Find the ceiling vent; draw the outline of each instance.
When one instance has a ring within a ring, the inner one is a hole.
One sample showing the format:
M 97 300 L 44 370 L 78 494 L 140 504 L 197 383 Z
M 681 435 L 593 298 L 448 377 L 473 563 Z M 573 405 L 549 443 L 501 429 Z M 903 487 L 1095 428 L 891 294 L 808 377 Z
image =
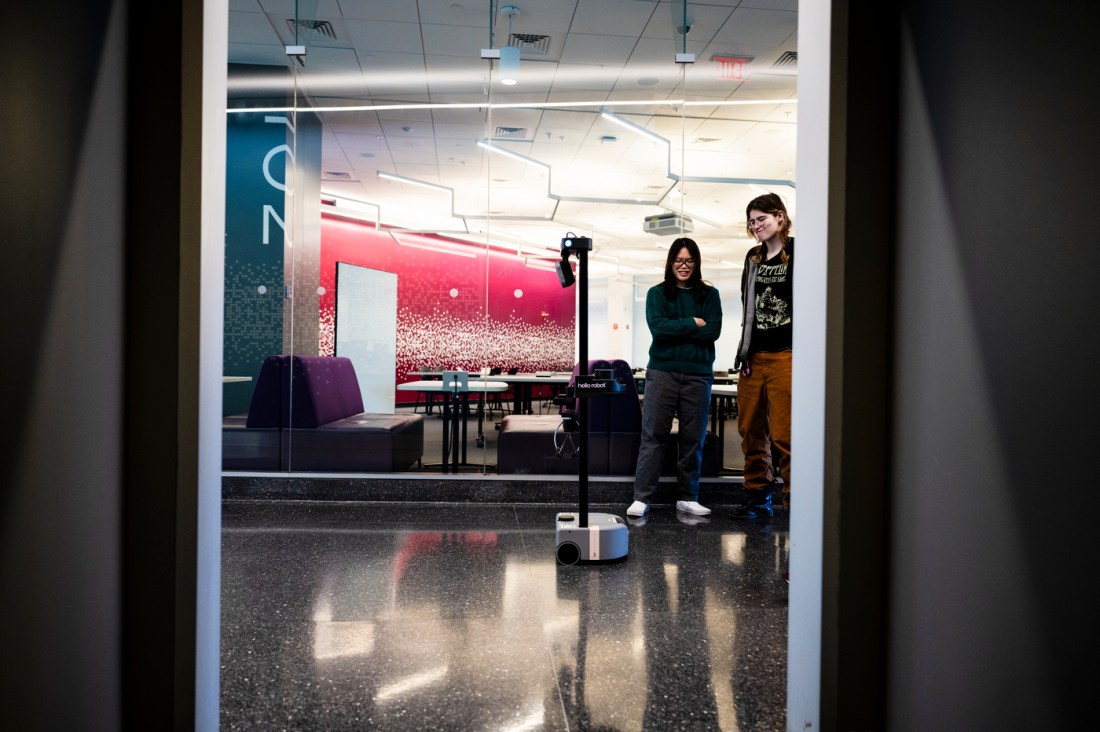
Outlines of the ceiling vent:
M 528 128 L 508 127 L 498 126 L 494 134 L 494 139 L 527 139 Z
M 692 218 L 677 213 L 671 212 L 663 214 L 654 215 L 645 217 L 643 223 L 643 232 L 660 236 L 665 236 L 675 234 L 692 233 L 694 229 Z
M 697 137 L 692 140 L 692 144 L 708 144 L 717 142 L 721 141 L 721 138 L 705 137 Z
M 337 40 L 335 29 L 330 21 L 322 20 L 312 20 L 287 18 L 287 22 L 292 38 L 296 38 L 300 42 L 333 41 Z
M 354 180 L 350 173 L 342 171 L 324 171 L 321 177 L 325 180 L 336 181 L 350 181 Z
M 543 56 L 547 55 L 549 51 L 550 41 L 550 36 L 538 34 L 520 33 L 512 33 L 509 38 L 508 45 L 517 47 L 520 50 L 521 54 Z
M 797 51 L 787 51 L 782 54 L 773 65 L 773 67 L 786 67 L 797 66 Z

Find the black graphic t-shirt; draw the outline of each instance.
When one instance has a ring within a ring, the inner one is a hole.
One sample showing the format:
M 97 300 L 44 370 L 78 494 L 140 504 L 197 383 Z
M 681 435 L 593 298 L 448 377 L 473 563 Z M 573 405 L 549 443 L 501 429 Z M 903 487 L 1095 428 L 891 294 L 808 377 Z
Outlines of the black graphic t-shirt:
M 781 252 L 774 257 L 760 264 L 756 275 L 755 290 L 755 312 L 751 342 L 751 352 L 777 352 L 792 348 L 793 278 L 788 276 L 789 260 L 784 263 Z

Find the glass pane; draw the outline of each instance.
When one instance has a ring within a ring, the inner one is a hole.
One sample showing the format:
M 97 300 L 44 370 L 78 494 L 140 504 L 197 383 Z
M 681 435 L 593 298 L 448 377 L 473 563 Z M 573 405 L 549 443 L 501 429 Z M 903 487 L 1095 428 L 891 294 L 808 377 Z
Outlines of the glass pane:
M 442 469 L 441 392 L 405 387 L 455 369 L 475 378 L 501 376 L 505 390 L 471 397 L 462 470 L 493 472 L 500 461 L 497 425 L 516 412 L 557 420 L 559 407 L 548 400 L 577 361 L 577 287 L 562 288 L 555 270 L 564 236 L 592 237 L 588 283 L 589 355 L 645 368 L 651 338 L 644 317 L 644 293 L 662 279 L 665 255 L 676 236 L 691 236 L 702 247 L 701 273 L 722 292 L 726 323 L 717 346 L 716 371 L 732 368 L 738 333 L 742 258 L 752 243 L 744 228 L 744 204 L 762 191 L 780 192 L 797 221 L 794 181 L 796 18 L 794 10 L 705 5 L 636 3 L 607 15 L 590 3 L 544 3 L 510 16 L 499 4 L 479 1 L 449 5 L 422 1 L 405 3 L 274 3 L 231 10 L 231 106 L 268 110 L 229 115 L 230 143 L 226 287 L 226 376 L 253 378 L 226 382 L 226 414 L 246 414 L 265 357 L 281 355 L 351 357 L 367 412 L 422 416 L 434 436 L 414 474 Z M 358 345 L 339 339 L 344 326 L 353 326 Z M 355 272 L 374 285 L 350 285 Z M 377 300 L 361 292 L 378 287 Z

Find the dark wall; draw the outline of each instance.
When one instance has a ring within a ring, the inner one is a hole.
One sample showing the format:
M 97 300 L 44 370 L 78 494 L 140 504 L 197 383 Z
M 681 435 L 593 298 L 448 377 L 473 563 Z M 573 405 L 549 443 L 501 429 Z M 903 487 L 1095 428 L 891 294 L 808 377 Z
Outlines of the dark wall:
M 967 0 L 907 3 L 902 16 L 896 286 L 893 323 L 894 396 L 889 532 L 888 730 L 1063 730 L 1092 706 L 1089 668 L 1095 664 L 1097 631 L 1095 524 L 1099 506 L 1092 461 L 1100 396 L 1100 340 L 1097 336 L 1100 209 L 1095 202 L 1096 164 L 1100 159 L 1100 108 L 1095 104 L 1097 13 L 1086 5 L 1061 4 L 1056 12 L 1030 11 Z
M 115 2 L 70 3 L 49 0 L 39 3 L 19 3 L 5 10 L 18 28 L 50 27 L 53 34 L 48 49 L 36 34 L 10 33 L 0 88 L 9 108 L 0 121 L 0 220 L 4 264 L 0 269 L 0 308 L 5 326 L 5 354 L 0 363 L 7 415 L 0 422 L 0 621 L 5 636 L 0 682 L 6 726 L 21 729 L 117 729 L 120 723 L 120 509 L 121 503 L 125 112 L 125 25 Z
M 9 33 L 0 90 L 8 106 L 0 121 L 0 227 L 3 232 L 0 303 L 5 325 L 5 352 L 0 364 L 6 411 L 0 427 L 0 621 L 5 637 L 0 673 L 5 728 L 26 730 L 190 729 L 194 704 L 194 576 L 179 569 L 193 564 L 194 528 L 179 518 L 194 510 L 194 455 L 179 446 L 195 442 L 193 421 L 179 405 L 194 394 L 179 373 L 196 371 L 180 334 L 198 320 L 180 304 L 190 300 L 180 282 L 184 225 L 181 211 L 188 197 L 183 153 L 187 118 L 194 118 L 196 105 L 184 105 L 182 87 L 195 68 L 184 69 L 185 33 L 201 55 L 201 17 L 184 30 L 183 3 L 158 3 L 147 8 L 105 0 L 77 3 L 42 0 L 5 9 L 18 28 L 50 28 L 47 41 L 40 33 Z

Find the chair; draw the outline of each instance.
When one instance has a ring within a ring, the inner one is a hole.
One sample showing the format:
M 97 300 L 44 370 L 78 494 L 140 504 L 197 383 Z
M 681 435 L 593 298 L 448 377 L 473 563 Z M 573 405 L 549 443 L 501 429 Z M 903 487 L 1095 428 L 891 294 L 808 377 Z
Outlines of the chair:
M 414 413 L 416 413 L 421 403 L 423 397 L 425 408 L 425 414 L 432 414 L 435 395 L 429 392 L 417 392 L 416 401 L 414 405 Z M 419 366 L 417 369 L 421 376 L 421 380 L 434 380 L 438 378 L 427 374 L 439 370 L 431 366 Z
M 514 393 L 510 387 L 507 391 L 497 393 L 489 394 L 486 403 L 486 410 L 490 419 L 492 419 L 493 411 L 499 410 L 503 418 L 505 410 L 510 408 L 506 406 L 506 400 L 509 402 L 514 399 Z M 502 367 L 492 367 L 489 372 L 489 377 L 501 375 L 503 371 Z

